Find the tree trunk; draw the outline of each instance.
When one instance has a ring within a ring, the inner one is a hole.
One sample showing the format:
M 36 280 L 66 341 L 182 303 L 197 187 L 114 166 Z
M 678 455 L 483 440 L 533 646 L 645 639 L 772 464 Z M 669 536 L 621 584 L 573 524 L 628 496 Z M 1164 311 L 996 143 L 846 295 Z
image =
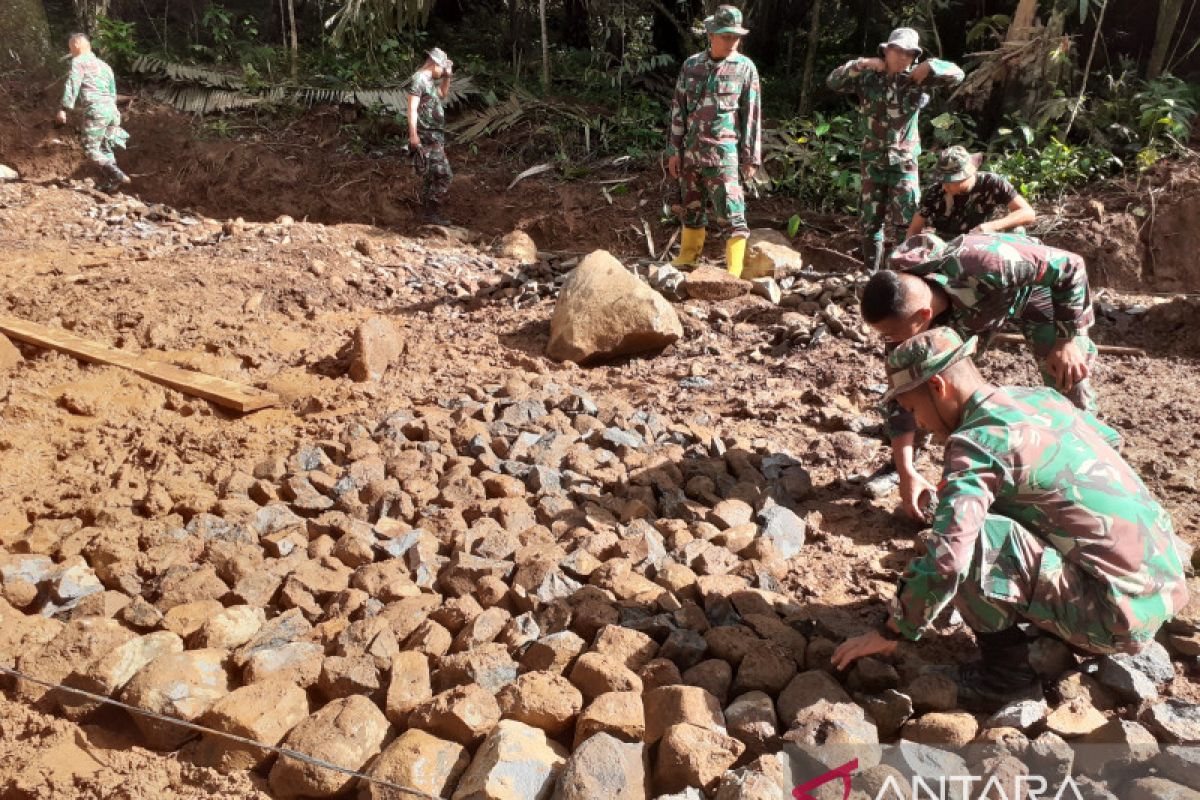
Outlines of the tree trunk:
M 539 5 L 539 13 L 541 34 L 542 60 L 542 85 L 543 91 L 549 90 L 550 76 L 549 55 L 548 30 L 546 8 L 546 0 L 540 0 Z
M 1151 52 L 1146 72 L 1147 79 L 1153 80 L 1161 75 L 1164 69 L 1171 41 L 1174 35 L 1184 0 L 1160 0 L 1157 19 L 1155 39 Z
M 1021 41 L 1029 38 L 1029 30 L 1034 27 L 1037 9 L 1037 0 L 1019 0 L 1018 7 L 1012 17 L 1006 39 L 1010 41 Z
M 801 86 L 801 92 L 799 112 L 802 117 L 810 113 L 812 104 L 813 84 L 816 59 L 820 38 L 820 19 L 822 4 L 822 0 L 812 0 L 812 6 Z
M 293 81 L 298 81 L 299 66 L 298 35 L 296 21 L 295 4 L 294 0 L 288 0 L 287 4 L 288 14 L 288 22 L 290 29 L 290 59 L 291 77 Z
M 0 67 L 6 70 L 18 68 L 29 70 L 46 65 L 50 57 L 49 27 L 42 0 L 4 0 L 0 5 L 0 55 Z

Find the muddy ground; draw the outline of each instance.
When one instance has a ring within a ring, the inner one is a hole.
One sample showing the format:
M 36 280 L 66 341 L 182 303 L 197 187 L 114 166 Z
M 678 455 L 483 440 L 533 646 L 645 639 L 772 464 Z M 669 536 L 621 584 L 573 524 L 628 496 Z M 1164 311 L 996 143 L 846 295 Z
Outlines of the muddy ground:
M 435 408 L 443 401 L 514 377 L 573 385 L 733 439 L 763 440 L 803 458 L 817 489 L 802 505 L 819 530 L 785 584 L 831 631 L 849 635 L 876 617 L 919 528 L 893 514 L 894 498 L 868 499 L 860 484 L 887 460 L 882 443 L 848 434 L 845 420 L 875 415 L 873 386 L 882 381 L 878 346 L 829 336 L 810 349 L 771 350 L 780 310 L 755 296 L 717 304 L 685 303 L 685 339 L 659 355 L 586 369 L 552 362 L 543 355 L 554 301 L 548 297 L 521 308 L 488 292 L 520 267 L 493 255 L 488 246 L 513 228 L 525 228 L 545 251 L 611 250 L 631 262 L 646 255 L 644 239 L 631 229 L 646 218 L 660 250 L 671 233 L 658 222 L 658 176 L 651 172 L 630 175 L 635 190 L 608 203 L 595 185 L 531 179 L 509 192 L 504 188 L 519 169 L 490 151 L 453 154 L 459 176 L 448 213 L 480 234 L 477 245 L 418 235 L 410 203 L 416 183 L 408 168 L 392 159 L 349 156 L 337 150 L 335 115 L 281 132 L 265 127 L 254 141 L 198 140 L 190 120 L 139 99 L 128 116 L 134 144 L 125 161 L 149 210 L 92 191 L 77 180 L 89 174 L 70 135 L 41 123 L 29 96 L 17 95 L 0 116 L 0 160 L 20 170 L 27 181 L 0 185 L 0 311 L 280 393 L 282 406 L 240 416 L 116 369 L 19 344 L 23 361 L 0 378 L 0 541 L 11 550 L 37 521 L 78 519 L 83 525 L 118 526 L 151 517 L 187 519 L 220 507 L 218 488 L 227 477 L 303 442 L 330 438 L 356 420 L 372 427 L 392 411 Z M 1147 357 L 1103 357 L 1096 377 L 1104 415 L 1127 438 L 1125 453 L 1171 512 L 1184 539 L 1200 545 L 1198 364 L 1197 299 L 1154 293 L 1200 291 L 1195 217 L 1200 191 L 1195 167 L 1175 164 L 1128 186 L 1068 202 L 1047 230 L 1051 241 L 1071 243 L 1087 255 L 1093 279 L 1104 290 L 1097 340 L 1146 348 Z M 220 776 L 175 756 L 150 753 L 113 716 L 81 727 L 0 699 L 0 784 L 6 797 L 262 796 L 261 775 Z M 355 384 L 345 375 L 349 337 L 359 323 L 376 313 L 390 316 L 409 343 L 405 361 L 377 383 Z M 1001 349 L 988 360 L 987 373 L 998 382 L 1029 383 L 1037 377 L 1025 353 Z M 823 230 L 808 233 L 802 245 L 851 252 L 848 221 L 811 217 Z M 926 660 L 969 655 L 968 640 L 961 636 L 921 651 Z M 1181 671 L 1171 692 L 1195 700 L 1200 689 Z M 791 210 L 775 200 L 755 212 L 781 221 Z M 925 456 L 925 470 L 935 477 L 937 462 Z

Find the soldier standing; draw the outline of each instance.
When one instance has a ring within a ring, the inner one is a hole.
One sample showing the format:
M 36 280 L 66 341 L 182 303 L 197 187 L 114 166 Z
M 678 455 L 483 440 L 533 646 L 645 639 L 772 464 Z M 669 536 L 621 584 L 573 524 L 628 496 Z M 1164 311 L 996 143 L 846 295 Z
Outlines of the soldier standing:
M 1008 180 L 999 174 L 978 171 L 978 157 L 971 155 L 963 146 L 953 146 L 940 153 L 936 168 L 938 182 L 923 192 L 920 211 L 913 219 L 907 234 L 909 238 L 928 229 L 946 239 L 968 233 L 996 233 L 1018 229 L 1035 221 L 1036 213 L 1030 204 Z M 995 218 L 1002 209 L 1008 211 L 1003 217 Z
M 832 90 L 859 95 L 865 135 L 861 147 L 861 191 L 860 222 L 864 266 L 870 273 L 878 269 L 884 252 L 884 229 L 889 211 L 901 231 L 908 226 L 917 210 L 920 194 L 917 159 L 921 152 L 918 124 L 919 111 L 929 102 L 928 88 L 956 86 L 964 79 L 964 72 L 953 63 L 938 59 L 916 63 L 922 53 L 917 32 L 910 28 L 897 28 L 880 48 L 883 58 L 862 58 L 851 61 L 834 70 L 826 81 Z
M 861 305 L 864 320 L 894 346 L 931 327 L 948 325 L 963 335 L 994 333 L 1010 322 L 1017 323 L 1038 361 L 1045 385 L 1055 387 L 1079 408 L 1095 414 L 1098 402 L 1090 380 L 1097 352 L 1088 332 L 1095 319 L 1085 261 L 1077 254 L 1047 246 L 1017 234 L 970 234 L 945 242 L 930 233 L 911 238 L 893 253 L 888 263 L 893 269 L 875 273 L 864 287 Z M 915 469 L 916 421 L 912 414 L 890 403 L 887 423 L 903 508 L 912 518 L 923 519 L 924 496 L 933 494 L 933 488 Z
M 113 151 L 114 147 L 125 148 L 129 135 L 121 126 L 121 117 L 116 104 L 117 97 L 114 74 L 111 67 L 92 53 L 89 37 L 79 32 L 69 37 L 69 49 L 72 56 L 70 70 L 65 86 L 56 120 L 58 124 L 66 124 L 68 111 L 73 110 L 78 102 L 82 103 L 84 116 L 82 131 L 85 150 L 89 158 L 100 167 L 106 179 L 100 188 L 107 191 L 130 183 L 131 179 L 117 166 Z
M 899 345 L 888 358 L 889 398 L 895 398 L 945 444 L 945 465 L 929 550 L 907 566 L 884 627 L 845 642 L 834 652 L 833 665 L 842 670 L 861 657 L 894 651 L 900 639 L 918 640 L 951 602 L 975 634 L 983 659 L 954 671 L 960 705 L 968 710 L 992 711 L 1012 700 L 1040 694 L 1036 673 L 1029 664 L 1027 639 L 1016 623 L 1025 621 L 1089 653 L 1138 652 L 1153 640 L 1160 627 L 1187 605 L 1188 593 L 1184 571 L 1190 557 L 1188 546 L 1177 538 L 1170 517 L 1117 451 L 1121 437 L 1090 414 L 1076 409 L 1054 390 L 990 386 L 970 360 L 977 344 L 947 328 L 934 328 Z
M 439 213 L 454 175 L 445 153 L 445 126 L 444 103 L 450 92 L 453 63 L 440 48 L 434 48 L 428 52 L 424 65 L 410 78 L 408 108 L 409 146 L 419 171 L 423 174 L 422 203 L 423 218 L 426 223 L 444 225 L 450 223 Z
M 709 44 L 707 51 L 687 58 L 677 81 L 672 107 L 667 153 L 670 176 L 680 181 L 684 211 L 680 253 L 672 265 L 693 266 L 702 251 L 706 237 L 707 207 L 711 202 L 719 223 L 732 228 L 726 247 L 726 263 L 729 273 L 741 277 L 749 231 L 745 216 L 745 198 L 741 179 L 752 180 L 761 162 L 761 117 L 759 76 L 753 61 L 737 51 L 742 37 L 749 33 L 742 25 L 741 11 L 731 6 L 722 6 L 704 22 Z

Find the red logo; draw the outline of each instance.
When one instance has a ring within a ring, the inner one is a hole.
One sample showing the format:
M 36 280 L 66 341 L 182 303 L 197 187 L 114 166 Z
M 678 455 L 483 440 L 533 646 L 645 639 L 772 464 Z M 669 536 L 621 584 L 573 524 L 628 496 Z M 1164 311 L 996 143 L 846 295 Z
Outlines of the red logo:
M 852 787 L 852 774 L 858 767 L 858 760 L 854 759 L 833 770 L 826 773 L 795 788 L 792 793 L 794 800 L 815 800 L 809 792 L 838 778 L 842 778 L 844 791 L 843 800 L 848 800 Z

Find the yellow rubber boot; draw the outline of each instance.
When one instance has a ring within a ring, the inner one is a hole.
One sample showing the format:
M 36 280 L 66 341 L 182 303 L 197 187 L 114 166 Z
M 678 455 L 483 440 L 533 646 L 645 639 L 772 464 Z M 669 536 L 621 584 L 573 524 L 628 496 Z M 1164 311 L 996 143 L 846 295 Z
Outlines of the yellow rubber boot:
M 706 237 L 706 230 L 702 228 L 695 228 L 683 227 L 679 254 L 672 262 L 672 266 L 676 267 L 693 266 L 702 252 Z
M 735 237 L 728 240 L 726 246 L 726 259 L 727 271 L 736 277 L 741 277 L 744 264 L 744 260 L 747 243 L 747 237 Z

